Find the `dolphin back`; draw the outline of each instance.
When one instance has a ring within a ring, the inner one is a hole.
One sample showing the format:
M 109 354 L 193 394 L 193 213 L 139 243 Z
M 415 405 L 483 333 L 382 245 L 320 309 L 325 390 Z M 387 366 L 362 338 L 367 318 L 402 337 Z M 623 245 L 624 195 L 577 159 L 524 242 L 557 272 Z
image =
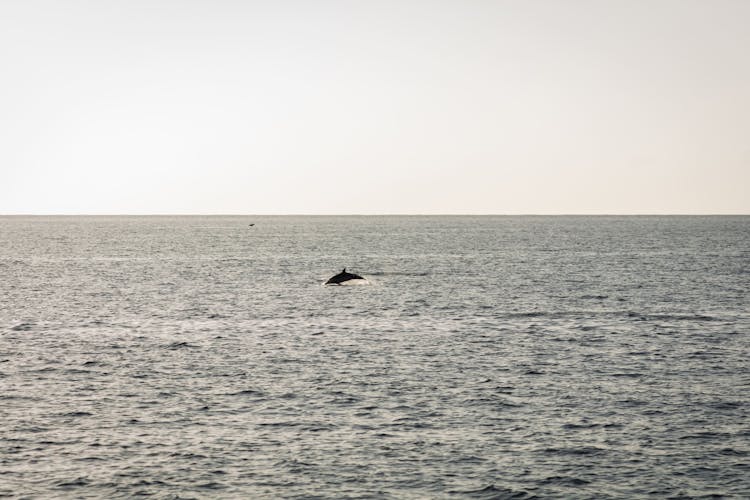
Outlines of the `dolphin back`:
M 328 279 L 325 284 L 339 284 L 349 280 L 358 279 L 365 279 L 357 274 L 346 272 L 342 272 Z

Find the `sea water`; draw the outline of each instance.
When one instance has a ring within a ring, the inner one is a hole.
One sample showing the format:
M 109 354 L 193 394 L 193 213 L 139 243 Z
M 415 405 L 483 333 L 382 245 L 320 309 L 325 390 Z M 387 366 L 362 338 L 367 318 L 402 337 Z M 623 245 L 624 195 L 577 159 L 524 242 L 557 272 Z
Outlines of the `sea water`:
M 633 217 L 537 216 L 155 217 L 0 217 L 0 495 L 15 498 L 120 498 L 151 495 L 161 498 L 511 498 L 750 497 L 750 217 Z M 343 267 L 368 279 L 367 286 L 322 286 Z

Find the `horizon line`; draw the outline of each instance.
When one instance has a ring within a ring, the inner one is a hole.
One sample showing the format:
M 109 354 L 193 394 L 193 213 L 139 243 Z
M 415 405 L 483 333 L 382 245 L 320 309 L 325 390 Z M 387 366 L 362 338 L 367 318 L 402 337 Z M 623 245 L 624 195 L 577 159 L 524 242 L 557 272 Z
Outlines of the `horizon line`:
M 683 213 L 679 212 L 647 212 L 625 213 L 610 212 L 592 213 L 561 212 L 551 213 L 441 213 L 356 213 L 351 213 L 0 213 L 0 217 L 293 217 L 349 217 L 353 216 L 366 217 L 382 217 L 386 216 L 401 217 L 438 217 L 442 216 L 457 217 L 465 216 L 469 217 L 498 216 L 503 217 L 584 216 L 600 217 L 617 216 L 750 216 L 750 213 L 730 212 Z

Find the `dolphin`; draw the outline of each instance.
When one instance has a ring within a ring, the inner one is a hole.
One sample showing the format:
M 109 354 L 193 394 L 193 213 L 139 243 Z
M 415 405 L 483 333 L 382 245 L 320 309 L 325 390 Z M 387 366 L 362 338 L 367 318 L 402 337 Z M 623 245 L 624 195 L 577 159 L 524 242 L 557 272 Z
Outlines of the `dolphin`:
M 346 267 L 340 273 L 334 276 L 327 280 L 325 284 L 327 285 L 331 284 L 335 284 L 339 285 L 344 282 L 351 280 L 358 279 L 364 280 L 364 278 L 356 274 L 346 272 Z

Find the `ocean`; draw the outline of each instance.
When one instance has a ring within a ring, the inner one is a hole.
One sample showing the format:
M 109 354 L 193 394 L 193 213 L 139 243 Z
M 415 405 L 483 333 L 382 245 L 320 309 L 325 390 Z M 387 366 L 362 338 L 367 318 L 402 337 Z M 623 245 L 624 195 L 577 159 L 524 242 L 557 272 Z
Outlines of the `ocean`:
M 750 216 L 100 216 L 43 217 L 0 216 L 0 496 L 12 498 L 401 498 L 749 498 L 750 490 Z M 344 267 L 368 279 L 362 286 L 322 286 Z

